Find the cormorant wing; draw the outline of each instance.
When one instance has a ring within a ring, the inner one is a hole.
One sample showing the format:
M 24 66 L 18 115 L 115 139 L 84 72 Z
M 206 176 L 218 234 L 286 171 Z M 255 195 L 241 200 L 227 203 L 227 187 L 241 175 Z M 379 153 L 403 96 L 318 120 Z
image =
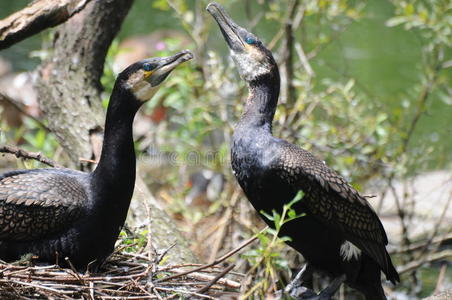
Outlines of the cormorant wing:
M 301 190 L 306 194 L 301 201 L 308 207 L 309 213 L 328 225 L 340 228 L 346 239 L 351 242 L 374 259 L 385 272 L 389 269 L 388 256 L 384 246 L 388 243 L 386 234 L 379 218 L 366 199 L 362 196 L 340 175 L 328 167 L 325 163 L 306 151 L 288 143 L 283 143 L 281 150 L 281 157 L 274 162 L 274 168 L 280 178 L 284 178 L 296 190 Z
M 35 169 L 29 170 L 14 171 L 0 175 L 0 240 L 11 241 L 27 241 L 45 237 L 68 228 L 83 213 L 83 204 L 88 198 L 84 187 L 76 177 L 86 173 L 62 169 Z

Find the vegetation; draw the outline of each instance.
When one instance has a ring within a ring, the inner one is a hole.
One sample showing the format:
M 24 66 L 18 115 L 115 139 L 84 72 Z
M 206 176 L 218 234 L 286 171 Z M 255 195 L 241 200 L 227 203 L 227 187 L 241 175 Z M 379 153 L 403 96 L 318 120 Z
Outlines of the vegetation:
M 451 180 L 452 144 L 450 118 L 452 114 L 451 88 L 452 44 L 452 6 L 448 0 L 358 1 L 332 0 L 220 1 L 243 26 L 252 29 L 272 50 L 281 68 L 282 84 L 281 96 L 274 124 L 274 133 L 315 153 L 343 175 L 364 194 L 374 191 L 378 196 L 393 195 L 401 233 L 399 237 L 389 237 L 392 252 L 396 253 L 396 263 L 404 272 L 401 285 L 394 289 L 418 297 L 430 295 L 445 279 L 437 278 L 441 268 L 446 257 L 440 256 L 436 265 L 430 264 L 432 256 L 444 249 L 434 240 L 450 238 L 451 226 L 446 224 L 449 199 L 445 207 L 430 207 L 443 212 L 434 229 L 414 234 L 413 225 L 418 209 L 416 193 L 408 193 L 406 186 L 401 195 L 395 189 L 398 182 L 427 171 L 448 170 Z M 257 232 L 259 242 L 249 245 L 242 254 L 230 257 L 228 262 L 237 264 L 235 270 L 246 275 L 242 283 L 241 297 L 261 298 L 280 289 L 290 280 L 293 271 L 301 266 L 302 259 L 275 237 L 285 222 L 300 216 L 288 204 L 281 215 L 266 216 L 276 225 L 276 230 L 261 230 L 263 225 L 235 182 L 229 165 L 229 144 L 234 125 L 242 110 L 247 91 L 227 55 L 218 30 L 204 9 L 208 1 L 158 0 L 136 1 L 121 31 L 108 52 L 103 75 L 104 99 L 108 99 L 115 77 L 114 67 L 118 55 L 133 51 L 120 43 L 132 36 L 170 28 L 181 32 L 186 36 L 171 35 L 155 42 L 165 44 L 151 55 L 169 55 L 185 46 L 195 52 L 197 62 L 180 67 L 136 119 L 149 121 L 158 107 L 165 107 L 165 119 L 141 130 L 135 147 L 140 154 L 139 167 L 153 194 L 192 243 L 191 248 L 203 261 L 208 262 L 239 245 Z M 0 122 L 0 144 L 13 144 L 30 151 L 39 151 L 64 165 L 69 163 L 69 157 L 47 126 L 45 116 L 30 119 L 25 112 L 20 127 L 13 127 L 3 116 Z M 188 205 L 184 200 L 189 191 L 187 183 L 190 173 L 207 168 L 225 175 L 226 184 L 214 201 Z M 132 232 L 123 233 L 122 246 L 129 245 L 125 250 L 140 252 L 147 244 L 148 229 L 136 228 L 131 219 Z M 0 53 L 13 61 L 14 68 L 24 69 L 23 57 L 19 59 L 12 54 L 17 50 L 13 48 Z M 17 160 L 17 167 L 38 167 L 39 163 Z M 383 208 L 383 201 L 369 198 L 378 211 Z M 35 40 L 50 41 L 51 30 Z M 51 55 L 51 48 L 39 53 L 42 58 Z M 0 166 L 11 167 L 14 163 L 0 160 Z M 26 48 L 28 55 L 36 55 L 36 51 Z M 30 62 L 25 69 L 30 70 L 37 64 Z M 420 262 L 415 268 L 408 267 L 414 262 Z M 3 9 L 1 17 L 5 17 L 8 11 Z M 293 201 L 303 201 L 299 196 Z

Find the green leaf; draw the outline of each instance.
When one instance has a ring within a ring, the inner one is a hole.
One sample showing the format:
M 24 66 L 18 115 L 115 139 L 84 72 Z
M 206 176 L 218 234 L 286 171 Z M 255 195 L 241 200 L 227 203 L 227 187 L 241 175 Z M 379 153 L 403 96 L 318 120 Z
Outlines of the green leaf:
M 389 27 L 394 27 L 402 24 L 407 22 L 408 20 L 408 18 L 404 16 L 397 16 L 392 18 L 391 18 L 386 21 L 385 25 Z

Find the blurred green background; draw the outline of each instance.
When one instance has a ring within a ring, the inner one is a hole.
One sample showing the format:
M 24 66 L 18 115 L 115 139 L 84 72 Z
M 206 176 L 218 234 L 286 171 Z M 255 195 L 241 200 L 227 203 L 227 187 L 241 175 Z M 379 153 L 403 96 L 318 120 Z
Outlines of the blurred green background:
M 416 86 L 422 81 L 422 42 L 417 31 L 407 31 L 402 26 L 390 27 L 386 26 L 386 21 L 394 16 L 394 6 L 390 1 L 367 1 L 362 13 L 362 18 L 350 23 L 342 33 L 311 62 L 319 82 L 323 78 L 341 79 L 345 77 L 354 78 L 357 83 L 356 88 L 364 92 L 366 100 L 377 104 L 376 109 L 396 118 L 404 111 L 415 105 L 413 94 L 417 93 Z M 427 161 L 422 169 L 450 168 L 450 163 L 452 156 L 452 108 L 450 94 L 445 91 L 437 90 L 430 97 L 427 106 L 427 113 L 420 119 L 411 142 L 414 146 L 430 145 L 434 150 L 425 157 Z M 156 30 L 172 28 L 182 30 L 179 20 L 171 9 L 163 10 L 159 9 L 164 1 L 137 0 L 129 13 L 118 37 L 120 41 L 134 35 L 144 35 Z M 38 51 L 48 33 L 44 32 L 1 52 L 1 56 L 12 62 L 16 71 L 32 70 L 41 62 L 37 57 L 30 57 L 30 51 Z M 269 20 L 264 18 L 254 32 L 268 43 L 278 29 L 274 20 Z M 239 24 L 247 26 L 249 22 L 244 4 L 238 1 L 232 1 L 229 10 Z M 0 19 L 26 5 L 29 1 L 23 0 L 0 1 Z M 297 37 L 306 33 L 308 40 L 319 31 L 315 17 L 308 17 L 305 32 L 296 32 Z M 226 50 L 221 39 L 209 39 L 208 49 L 226 54 Z M 263 8 L 258 3 L 252 3 L 248 12 L 253 16 Z M 440 75 L 450 85 L 452 76 L 450 68 Z M 217 28 L 211 25 L 211 35 L 218 36 Z M 186 1 L 188 7 L 194 7 L 194 1 Z M 452 51 L 449 47 L 445 55 L 450 58 Z M 263 3 L 265 9 L 273 1 Z M 309 42 L 304 46 L 305 50 L 310 48 Z M 400 122 L 408 122 L 408 117 Z

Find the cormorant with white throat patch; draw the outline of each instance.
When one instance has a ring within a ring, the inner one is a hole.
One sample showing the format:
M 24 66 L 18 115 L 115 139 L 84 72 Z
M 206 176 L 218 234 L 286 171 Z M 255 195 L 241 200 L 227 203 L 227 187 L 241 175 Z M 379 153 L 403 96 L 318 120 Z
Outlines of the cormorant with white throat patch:
M 96 169 L 91 174 L 68 169 L 49 168 L 45 169 L 19 170 L 0 174 L 0 259 L 7 261 L 17 260 L 23 255 L 31 253 L 37 256 L 39 261 L 50 263 L 58 263 L 66 267 L 65 257 L 79 270 L 96 270 L 112 252 L 117 238 L 126 218 L 135 183 L 136 162 L 132 132 L 133 119 L 139 108 L 152 97 L 172 70 L 182 63 L 192 58 L 192 53 L 187 50 L 172 56 L 147 59 L 134 63 L 118 75 L 110 100 L 107 112 L 102 153 Z
M 287 223 L 281 229 L 280 236 L 288 236 L 292 239 L 287 243 L 303 255 L 308 264 L 300 274 L 301 283 L 310 281 L 313 270 L 321 271 L 335 278 L 331 287 L 308 299 L 329 299 L 343 281 L 364 294 L 367 300 L 378 299 L 386 299 L 381 283 L 381 270 L 392 283 L 399 281 L 399 276 L 393 265 L 385 247 L 388 242 L 385 231 L 377 215 L 365 198 L 358 193 L 346 180 L 306 150 L 277 138 L 272 135 L 272 123 L 277 105 L 280 87 L 280 79 L 277 65 L 271 53 L 256 36 L 236 24 L 218 3 L 210 3 L 206 8 L 218 24 L 242 79 L 246 82 L 249 90 L 249 96 L 245 104 L 244 111 L 234 131 L 231 151 L 232 169 L 240 185 L 251 203 L 258 212 L 263 211 L 270 214 L 273 209 L 281 213 L 284 205 L 290 202 L 300 190 L 305 194 L 302 200 L 294 205 L 296 211 L 306 215 Z M 269 226 L 275 226 L 272 222 L 264 218 Z

